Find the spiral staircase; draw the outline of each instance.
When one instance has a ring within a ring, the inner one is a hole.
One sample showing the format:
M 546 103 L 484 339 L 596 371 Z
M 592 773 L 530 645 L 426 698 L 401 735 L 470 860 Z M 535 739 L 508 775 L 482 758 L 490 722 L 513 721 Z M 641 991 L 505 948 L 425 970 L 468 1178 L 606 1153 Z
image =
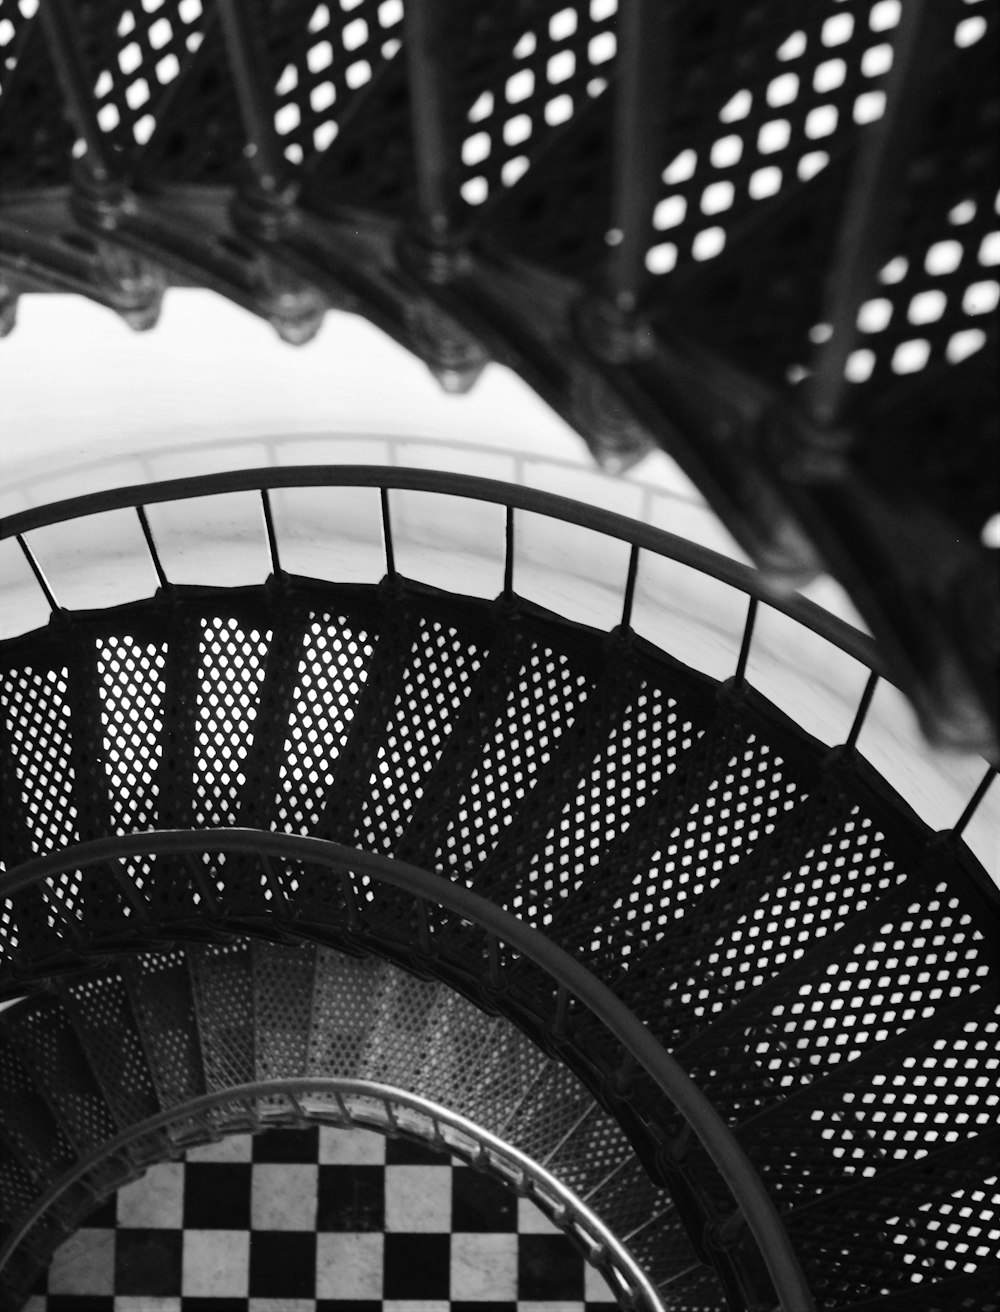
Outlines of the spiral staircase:
M 60 1242 L 125 1181 L 209 1138 L 313 1122 L 374 1127 L 467 1159 L 538 1203 L 602 1272 L 624 1307 L 650 1312 L 998 1312 L 1000 1302 L 997 889 L 968 844 L 997 774 L 989 767 L 941 832 L 865 758 L 865 722 L 886 679 L 904 689 L 931 740 L 996 758 L 1000 603 L 988 539 L 997 511 L 996 0 L 719 3 L 414 0 L 140 0 L 0 0 L 0 330 L 11 330 L 21 293 L 78 291 L 146 330 L 169 286 L 212 288 L 303 344 L 330 309 L 363 315 L 426 363 L 447 391 L 467 391 L 491 360 L 513 368 L 616 470 L 660 446 L 677 459 L 761 570 L 757 574 L 649 527 L 534 492 L 407 470 L 279 468 L 108 491 L 12 514 L 0 536 L 24 569 L 33 619 L 0 647 L 0 1303 L 16 1310 Z M 826 735 L 755 680 L 758 621 L 778 613 L 868 678 L 841 734 Z M 500 511 L 503 547 L 494 591 L 464 588 L 457 556 L 433 580 L 403 565 L 393 507 L 411 491 Z M 218 587 L 208 539 L 200 582 L 179 584 L 154 507 L 254 496 L 269 566 L 242 587 Z M 363 583 L 345 567 L 351 513 L 325 521 L 326 551 L 295 570 L 275 506 L 292 488 L 375 494 L 380 571 Z M 708 603 L 692 650 L 665 591 L 654 641 L 635 616 L 650 563 L 667 561 L 744 598 L 747 619 L 722 677 Z M 96 548 L 114 515 L 127 517 L 153 584 L 116 603 L 64 603 L 53 542 L 97 570 L 122 560 Z M 527 521 L 600 535 L 540 603 L 522 583 Z M 875 639 L 851 631 L 792 593 L 823 568 L 843 582 Z M 610 622 L 575 604 L 619 546 L 628 562 Z
M 5 523 L 54 610 L 49 624 L 2 644 L 4 873 L 0 878 L 0 991 L 17 1001 L 0 1015 L 0 1290 L 15 1309 L 56 1245 L 110 1192 L 151 1164 L 220 1134 L 316 1120 L 380 1126 L 467 1156 L 545 1206 L 601 1268 L 626 1308 L 983 1311 L 998 1306 L 997 890 L 961 838 L 996 776 L 988 769 L 952 831 L 935 835 L 856 750 L 879 674 L 872 672 L 845 740 L 831 751 L 750 686 L 756 622 L 772 604 L 822 639 L 878 661 L 873 644 L 800 599 L 764 602 L 760 576 L 653 529 L 544 494 L 456 476 L 329 467 L 265 471 L 129 489 L 27 512 Z M 748 591 L 746 625 L 730 679 L 713 680 L 651 644 L 633 627 L 647 558 L 674 554 Z M 390 483 L 503 510 L 502 588 L 496 597 L 456 595 L 400 574 Z M 378 488 L 385 573 L 379 584 L 341 584 L 286 573 L 273 503 L 287 486 L 337 483 Z M 184 503 L 257 485 L 274 571 L 262 585 L 228 588 L 171 585 L 156 543 L 154 502 Z M 558 532 L 580 524 L 629 550 L 619 624 L 608 632 L 562 618 L 518 594 L 520 525 L 543 511 Z M 79 542 L 113 511 L 134 515 L 162 585 L 151 598 L 91 611 L 64 611 L 40 562 L 47 526 L 68 525 Z

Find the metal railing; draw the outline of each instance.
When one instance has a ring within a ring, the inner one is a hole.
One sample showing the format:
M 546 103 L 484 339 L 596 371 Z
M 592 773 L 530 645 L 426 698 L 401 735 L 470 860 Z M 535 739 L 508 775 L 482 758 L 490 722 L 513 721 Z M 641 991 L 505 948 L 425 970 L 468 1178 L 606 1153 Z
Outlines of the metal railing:
M 454 917 L 453 934 L 465 941 L 469 925 L 483 936 L 473 962 L 467 948 L 461 965 L 476 970 L 499 997 L 515 982 L 518 959 L 532 962 L 550 983 L 550 997 L 534 1001 L 548 1008 L 548 1032 L 564 1039 L 582 1012 L 596 1022 L 606 1041 L 601 1047 L 621 1053 L 617 1068 L 606 1072 L 610 1086 L 622 1097 L 642 1071 L 702 1145 L 728 1189 L 735 1208 L 724 1224 L 723 1245 L 737 1238 L 743 1226 L 753 1236 L 784 1310 L 806 1312 L 814 1305 L 798 1261 L 773 1202 L 757 1172 L 725 1121 L 678 1063 L 613 992 L 569 954 L 525 923 L 458 883 L 400 861 L 310 837 L 234 828 L 197 831 L 164 831 L 95 840 L 26 862 L 0 877 L 0 902 L 49 879 L 99 867 L 122 896 L 123 921 L 134 926 L 136 948 L 171 932 L 168 924 L 157 925 L 148 879 L 140 886 L 128 876 L 127 858 L 243 854 L 259 858 L 266 887 L 262 905 L 269 907 L 279 928 L 308 937 L 310 923 L 295 920 L 294 890 L 274 863 L 295 860 L 331 872 L 346 902 L 341 932 L 363 942 L 367 928 L 377 936 L 377 889 L 382 885 L 409 896 L 417 932 L 417 948 L 423 961 L 449 958 L 449 925 L 439 913 Z M 191 860 L 197 903 L 207 923 L 220 916 L 227 929 L 253 933 L 253 917 L 225 916 L 225 862 L 214 862 L 215 878 L 209 881 L 203 861 Z M 684 1163 L 681 1141 L 664 1145 L 670 1158 Z
M 620 612 L 622 629 L 630 628 L 642 553 L 673 561 L 745 595 L 746 609 L 733 677 L 737 686 L 745 679 L 761 605 L 788 618 L 867 669 L 868 677 L 843 744 L 848 751 L 857 745 L 879 682 L 894 683 L 876 641 L 801 595 L 775 592 L 763 576 L 751 567 L 673 533 L 590 504 L 586 504 L 545 491 L 474 476 L 423 469 L 345 464 L 246 469 L 99 491 L 28 509 L 0 520 L 0 541 L 15 538 L 53 614 L 61 610 L 60 602 L 25 535 L 42 528 L 111 511 L 134 509 L 159 586 L 171 587 L 145 510 L 152 505 L 249 491 L 259 494 L 271 567 L 276 576 L 282 574 L 281 551 L 269 494 L 280 489 L 362 488 L 379 489 L 382 540 L 386 575 L 397 576 L 390 491 L 407 491 L 437 494 L 504 507 L 506 516 L 503 574 L 505 596 L 512 597 L 517 555 L 516 510 L 584 528 L 630 546 L 630 553 Z M 963 792 L 961 817 L 948 831 L 954 839 L 961 837 L 997 774 L 998 766 L 984 761 L 985 771 L 976 786 Z
M 622 610 L 623 623 L 627 624 L 634 597 L 639 552 L 645 551 L 672 560 L 742 591 L 748 598 L 747 638 L 752 634 L 755 604 L 761 601 L 791 618 L 883 677 L 886 669 L 874 640 L 801 596 L 777 594 L 755 569 L 672 533 L 598 507 L 547 492 L 480 477 L 411 468 L 352 465 L 309 465 L 241 470 L 98 491 L 22 511 L 0 521 L 0 539 L 16 538 L 53 610 L 60 605 L 23 535 L 41 528 L 114 510 L 135 509 L 160 583 L 168 581 L 143 512 L 150 505 L 247 491 L 260 493 L 266 523 L 273 525 L 268 492 L 279 489 L 331 487 L 374 488 L 381 490 L 387 573 L 395 573 L 391 511 L 386 493 L 393 490 L 435 493 L 506 507 L 508 517 L 506 579 L 513 576 L 516 545 L 512 522 L 514 510 L 531 512 L 591 530 L 630 545 L 632 552 Z M 275 572 L 280 571 L 280 544 L 270 531 L 267 539 Z
M 234 1133 L 289 1126 L 303 1127 L 319 1123 L 342 1129 L 361 1128 L 393 1137 L 409 1137 L 494 1177 L 539 1208 L 548 1219 L 581 1248 L 587 1261 L 601 1273 L 622 1307 L 637 1312 L 666 1312 L 665 1305 L 627 1248 L 577 1194 L 537 1162 L 496 1135 L 453 1110 L 398 1087 L 367 1080 L 314 1077 L 294 1077 L 254 1082 L 207 1094 L 148 1117 L 77 1160 L 73 1167 L 53 1182 L 0 1247 L 0 1271 L 30 1229 L 68 1191 L 109 1160 L 128 1153 L 141 1141 L 162 1135 L 165 1161 L 191 1148 Z

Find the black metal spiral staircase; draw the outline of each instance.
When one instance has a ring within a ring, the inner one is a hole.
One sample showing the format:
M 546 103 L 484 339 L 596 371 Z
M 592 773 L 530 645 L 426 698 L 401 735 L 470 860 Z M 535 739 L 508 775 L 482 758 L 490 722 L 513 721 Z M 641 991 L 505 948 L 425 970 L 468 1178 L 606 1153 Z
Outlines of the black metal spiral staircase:
M 596 0 L 18 0 L 0 0 L 0 323 L 11 328 L 20 292 L 74 290 L 112 307 L 137 329 L 154 324 L 166 285 L 209 287 L 271 321 L 291 343 L 314 335 L 328 306 L 359 312 L 421 357 L 450 390 L 469 388 L 489 359 L 511 366 L 581 433 L 601 460 L 619 467 L 657 445 L 674 455 L 770 580 L 788 590 L 825 568 L 847 587 L 933 740 L 996 756 L 1000 599 L 983 529 L 1000 510 L 997 434 L 997 35 L 997 0 L 764 0 L 735 6 L 716 0 Z
M 643 553 L 686 549 L 645 527 L 522 490 L 402 471 L 394 480 L 508 503 L 505 587 L 494 601 L 455 596 L 404 578 L 394 569 L 389 495 L 382 489 L 387 574 L 380 585 L 335 585 L 285 574 L 266 489 L 261 495 L 276 569 L 266 584 L 240 589 L 170 586 L 142 503 L 236 486 L 378 480 L 379 471 L 287 470 L 132 490 L 27 513 L 6 524 L 49 589 L 31 540 L 38 527 L 116 505 L 136 508 L 163 585 L 155 598 L 99 612 L 54 611 L 50 624 L 0 647 L 4 872 L 0 877 L 0 996 L 24 998 L 0 1016 L 0 1291 L 14 1309 L 54 1245 L 109 1189 L 200 1136 L 340 1111 L 334 1082 L 371 1081 L 449 1106 L 546 1168 L 581 1200 L 562 1213 L 597 1260 L 619 1271 L 623 1306 L 894 1312 L 983 1312 L 1000 1307 L 998 895 L 960 836 L 995 773 L 988 772 L 954 832 L 936 836 L 868 766 L 855 746 L 868 695 L 843 746 L 830 752 L 747 685 L 755 600 L 733 678 L 719 684 L 653 647 L 630 628 L 633 589 Z M 633 543 L 620 625 L 609 634 L 565 621 L 516 595 L 516 504 L 589 523 Z M 875 654 L 801 601 L 787 611 Z M 719 560 L 728 577 L 760 590 L 754 574 Z M 382 981 L 358 1000 L 358 979 Z M 595 1238 L 590 1210 L 611 1239 Z

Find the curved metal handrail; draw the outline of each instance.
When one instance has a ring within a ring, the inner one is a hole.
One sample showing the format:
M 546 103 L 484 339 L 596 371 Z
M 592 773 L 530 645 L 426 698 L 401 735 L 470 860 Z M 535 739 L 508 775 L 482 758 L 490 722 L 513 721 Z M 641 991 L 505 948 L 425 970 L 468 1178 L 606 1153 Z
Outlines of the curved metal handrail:
M 626 1307 L 644 1312 L 666 1312 L 661 1299 L 624 1244 L 572 1190 L 539 1163 L 488 1130 L 451 1109 L 400 1087 L 369 1080 L 303 1076 L 250 1082 L 209 1093 L 164 1110 L 133 1125 L 80 1158 L 39 1197 L 24 1218 L 0 1246 L 0 1271 L 33 1224 L 68 1190 L 104 1162 L 129 1148 L 137 1141 L 180 1122 L 197 1121 L 218 1109 L 281 1095 L 288 1097 L 294 1121 L 364 1128 L 390 1135 L 406 1133 L 495 1176 L 537 1205 L 562 1232 L 585 1243 L 587 1261 L 615 1282 Z M 381 1103 L 384 1121 L 349 1106 L 353 1097 Z M 262 1129 L 288 1123 L 288 1114 L 279 1110 L 257 1115 Z M 422 1133 L 420 1125 L 399 1120 L 400 1107 L 430 1121 L 431 1134 Z M 312 1094 L 336 1099 L 337 1112 L 302 1104 Z M 219 1132 L 208 1122 L 203 1126 L 209 1137 Z M 455 1132 L 473 1142 L 474 1148 L 455 1136 Z M 187 1139 L 176 1147 L 194 1146 Z
M 799 1263 L 774 1204 L 748 1157 L 719 1113 L 675 1059 L 665 1051 L 642 1022 L 607 987 L 574 958 L 536 930 L 459 883 L 392 858 L 361 851 L 318 838 L 249 829 L 229 828 L 194 831 L 156 831 L 94 840 L 25 862 L 0 877 L 0 901 L 48 878 L 107 862 L 117 882 L 128 887 L 128 901 L 134 904 L 138 892 L 117 863 L 122 858 L 164 854 L 222 852 L 295 859 L 366 876 L 410 894 L 419 902 L 437 904 L 485 930 L 494 940 L 503 941 L 544 971 L 557 984 L 557 1011 L 563 1012 L 571 995 L 608 1029 L 628 1055 L 626 1060 L 642 1069 L 687 1122 L 725 1181 L 749 1231 L 753 1235 L 785 1312 L 807 1312 L 815 1306 Z
M 95 492 L 28 509 L 0 521 L 0 541 L 58 523 L 105 512 L 230 493 L 304 487 L 363 487 L 444 494 L 530 512 L 586 528 L 666 558 L 714 578 L 744 593 L 753 602 L 761 601 L 799 623 L 885 679 L 892 680 L 876 641 L 802 596 L 778 593 L 757 570 L 680 536 L 602 508 L 581 503 L 556 494 L 471 475 L 407 468 L 359 465 L 304 465 L 275 468 L 266 467 L 190 477 Z

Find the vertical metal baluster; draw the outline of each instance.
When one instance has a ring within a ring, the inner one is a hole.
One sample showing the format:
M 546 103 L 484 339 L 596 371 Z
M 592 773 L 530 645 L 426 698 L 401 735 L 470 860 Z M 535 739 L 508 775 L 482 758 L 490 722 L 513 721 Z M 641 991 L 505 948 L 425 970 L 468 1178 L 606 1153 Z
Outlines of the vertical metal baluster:
M 623 630 L 629 630 L 631 626 L 631 620 L 637 576 L 637 572 L 640 547 L 633 542 L 631 549 L 620 625 Z
M 52 612 L 56 613 L 61 609 L 35 557 L 22 535 L 18 534 L 16 539 L 30 567 L 35 578 L 39 585 Z
M 273 575 L 279 576 L 282 572 L 269 492 L 267 488 L 261 488 L 260 491 L 272 571 Z
M 505 554 L 503 595 L 508 601 L 512 599 L 514 594 L 513 587 L 515 538 L 514 507 L 508 504 L 506 508 L 505 535 Z
M 853 751 L 869 710 L 874 693 L 880 677 L 875 671 L 871 671 L 857 709 L 850 732 L 845 743 L 845 750 Z
M 387 573 L 388 577 L 393 580 L 396 578 L 396 571 L 388 492 L 388 488 L 380 487 L 380 498 Z
M 153 537 L 144 506 L 138 504 L 136 511 L 143 534 L 158 581 L 160 587 L 165 589 L 170 586 L 161 562 L 159 554 Z
M 745 673 L 750 651 L 757 611 L 758 603 L 756 597 L 749 597 L 747 613 L 739 656 L 734 677 L 734 681 L 737 686 L 742 686 L 745 678 Z
M 997 776 L 999 769 L 995 766 L 990 766 L 981 780 L 959 819 L 951 831 L 951 836 L 955 839 L 959 839 L 981 803 L 993 781 Z

